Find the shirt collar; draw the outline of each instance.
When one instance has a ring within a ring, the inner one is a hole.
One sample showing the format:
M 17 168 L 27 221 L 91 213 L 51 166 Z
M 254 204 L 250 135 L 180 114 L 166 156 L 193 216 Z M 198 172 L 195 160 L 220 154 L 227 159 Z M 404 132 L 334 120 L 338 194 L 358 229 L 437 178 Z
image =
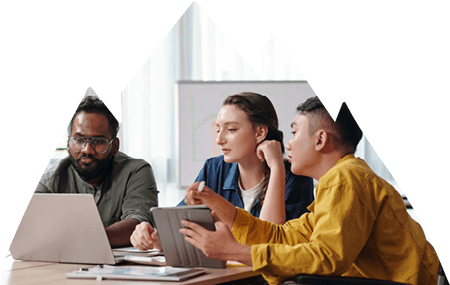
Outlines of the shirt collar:
M 237 163 L 233 163 L 225 179 L 223 187 L 224 190 L 230 190 L 239 191 L 239 187 L 238 183 L 239 173 L 238 165 Z
M 326 176 L 329 172 L 340 164 L 341 164 L 348 160 L 353 159 L 355 158 L 354 153 L 349 153 L 351 154 L 346 155 L 338 160 L 334 166 L 326 172 L 324 176 Z
M 355 158 L 354 153 L 351 153 L 347 155 L 338 160 L 339 161 L 335 164 L 337 165 L 345 161 L 350 159 Z

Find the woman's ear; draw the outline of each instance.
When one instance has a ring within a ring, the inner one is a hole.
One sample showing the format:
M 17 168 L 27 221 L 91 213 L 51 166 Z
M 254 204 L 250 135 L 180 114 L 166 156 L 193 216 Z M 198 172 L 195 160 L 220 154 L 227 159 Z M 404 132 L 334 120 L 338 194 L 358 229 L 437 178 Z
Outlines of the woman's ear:
M 263 142 L 266 137 L 268 133 L 268 127 L 264 125 L 261 125 L 256 127 L 256 139 L 257 143 Z

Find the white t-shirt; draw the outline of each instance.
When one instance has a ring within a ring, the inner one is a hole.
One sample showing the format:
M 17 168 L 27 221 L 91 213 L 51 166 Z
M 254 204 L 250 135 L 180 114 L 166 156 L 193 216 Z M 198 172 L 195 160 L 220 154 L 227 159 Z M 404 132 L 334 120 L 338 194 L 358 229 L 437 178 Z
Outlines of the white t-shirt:
M 250 212 L 253 205 L 262 190 L 263 185 L 265 178 L 263 178 L 258 184 L 250 189 L 246 190 L 243 190 L 241 185 L 240 178 L 238 181 L 239 186 L 244 208 L 246 211 Z

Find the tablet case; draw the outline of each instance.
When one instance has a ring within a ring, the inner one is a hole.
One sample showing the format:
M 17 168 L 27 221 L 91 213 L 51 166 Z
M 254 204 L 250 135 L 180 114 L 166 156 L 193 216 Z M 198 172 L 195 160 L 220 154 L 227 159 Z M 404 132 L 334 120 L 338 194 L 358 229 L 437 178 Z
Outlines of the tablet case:
M 170 266 L 181 267 L 195 267 L 222 268 L 226 268 L 226 261 L 219 260 L 206 257 L 203 252 L 185 240 L 185 235 L 179 233 L 179 229 L 186 226 L 181 224 L 181 220 L 188 220 L 194 222 L 211 231 L 215 231 L 214 221 L 209 208 L 204 205 L 196 205 L 194 206 L 164 207 L 155 207 L 151 209 L 155 222 L 161 244 L 166 260 L 166 264 Z

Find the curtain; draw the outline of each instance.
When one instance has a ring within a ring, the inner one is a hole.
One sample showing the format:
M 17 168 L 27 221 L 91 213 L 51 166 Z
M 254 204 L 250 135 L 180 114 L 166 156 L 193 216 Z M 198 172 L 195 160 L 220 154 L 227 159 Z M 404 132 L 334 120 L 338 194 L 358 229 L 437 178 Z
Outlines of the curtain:
M 176 146 L 175 121 L 176 81 L 181 80 L 261 80 L 246 63 L 198 5 L 194 2 L 180 19 L 123 91 L 122 96 L 123 119 L 122 126 L 122 150 L 130 156 L 145 159 L 152 165 L 159 188 L 164 188 L 165 184 L 175 182 L 176 176 Z

